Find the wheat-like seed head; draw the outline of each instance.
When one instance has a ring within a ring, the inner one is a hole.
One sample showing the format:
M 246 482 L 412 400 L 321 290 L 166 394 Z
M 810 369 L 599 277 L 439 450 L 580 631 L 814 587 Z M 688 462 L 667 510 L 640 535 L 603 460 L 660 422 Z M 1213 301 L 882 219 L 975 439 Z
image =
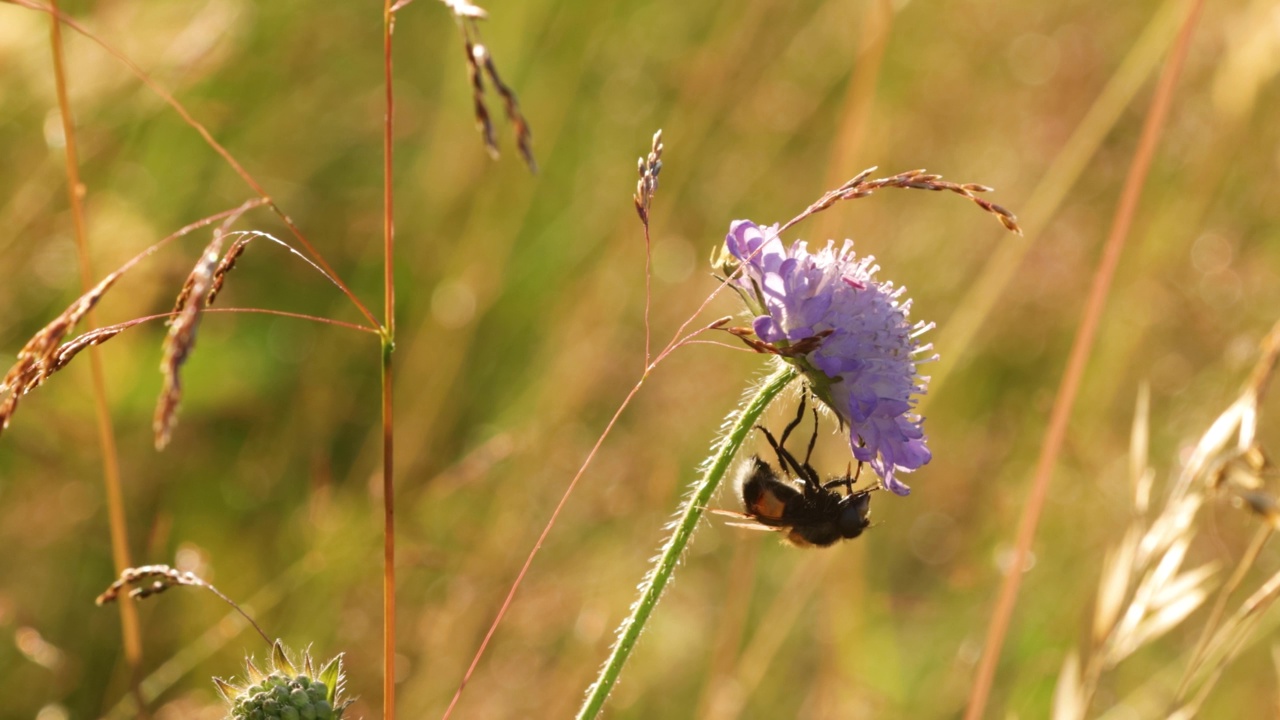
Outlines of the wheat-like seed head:
M 219 220 L 223 220 L 223 230 L 247 211 L 264 203 L 260 198 L 246 202 L 237 208 L 206 217 L 182 228 L 157 242 L 123 264 L 80 297 L 28 341 L 19 352 L 17 361 L 0 381 L 0 433 L 7 428 L 22 396 L 39 386 L 50 376 L 63 368 L 85 348 L 102 344 L 146 318 L 88 331 L 64 343 L 64 338 L 99 302 L 124 274 L 171 241 Z M 191 291 L 190 285 L 185 285 L 177 303 L 180 310 Z
M 635 194 L 633 198 L 637 212 L 643 224 L 648 228 L 649 220 L 649 210 L 658 185 L 658 178 L 662 165 L 661 158 L 664 147 L 662 143 L 662 131 L 660 128 L 653 136 L 650 153 L 645 157 L 639 158 L 638 167 L 639 178 Z
M 517 95 L 502 79 L 490 52 L 480 37 L 478 21 L 488 17 L 487 11 L 465 0 L 442 0 L 454 13 L 462 37 L 469 82 L 472 89 L 473 112 L 487 152 L 495 159 L 500 155 L 492 120 L 485 98 L 485 75 L 503 102 L 506 116 L 513 126 L 518 149 L 530 172 L 537 174 L 537 165 L 532 146 L 532 128 L 520 109 Z M 395 8 L 402 7 L 406 0 L 402 0 Z
M 95 604 L 101 606 L 117 601 L 124 590 L 129 587 L 128 596 L 133 600 L 143 599 L 162 592 L 172 587 L 183 585 L 211 589 L 209 585 L 193 573 L 180 571 L 167 565 L 149 565 L 133 568 L 126 568 L 117 580 L 95 599 Z
M 488 17 L 487 11 L 465 0 L 441 0 L 441 2 L 452 10 L 455 16 L 462 18 L 483 19 Z
M 1217 568 L 1214 562 L 1184 571 L 1182 565 L 1199 531 L 1198 512 L 1213 493 L 1229 492 L 1235 503 L 1265 520 L 1253 545 L 1244 553 L 1232 578 L 1225 583 L 1192 655 L 1169 717 L 1193 717 L 1228 664 L 1256 631 L 1261 614 L 1280 597 L 1280 572 L 1266 580 L 1224 624 L 1217 626 L 1232 591 L 1238 587 L 1277 524 L 1279 502 L 1263 480 L 1271 465 L 1256 439 L 1258 407 L 1280 356 L 1280 322 L 1262 343 L 1262 355 L 1239 396 L 1210 426 L 1196 444 L 1185 466 L 1171 485 L 1164 503 L 1156 517 L 1147 519 L 1154 473 L 1146 461 L 1148 414 L 1145 387 L 1140 395 L 1131 443 L 1130 474 L 1134 483 L 1134 517 L 1122 540 L 1106 555 L 1097 595 L 1090 645 L 1083 657 L 1074 652 L 1067 657 L 1055 692 L 1054 718 L 1085 718 L 1103 673 L 1184 621 L 1207 600 Z
M 220 227 L 189 275 L 175 302 L 174 315 L 169 323 L 169 331 L 163 346 L 163 355 L 160 367 L 163 377 L 163 387 L 158 401 L 153 423 L 156 448 L 163 449 L 169 442 L 176 419 L 176 413 L 182 394 L 180 370 L 194 347 L 200 314 L 213 283 L 213 274 L 219 263 L 224 232 Z
M 971 201 L 985 211 L 994 215 L 1007 230 L 1022 236 L 1022 231 L 1014 214 L 1001 206 L 981 198 L 977 194 L 991 192 L 992 188 L 980 184 L 968 183 L 961 184 L 943 180 L 940 175 L 927 173 L 924 169 L 912 170 L 892 176 L 873 180 L 866 179 L 878 168 L 872 167 L 863 171 L 835 189 L 825 194 L 800 214 L 779 228 L 780 233 L 810 216 L 827 209 L 839 201 L 866 197 L 883 188 L 916 189 L 934 191 L 948 191 L 959 195 Z

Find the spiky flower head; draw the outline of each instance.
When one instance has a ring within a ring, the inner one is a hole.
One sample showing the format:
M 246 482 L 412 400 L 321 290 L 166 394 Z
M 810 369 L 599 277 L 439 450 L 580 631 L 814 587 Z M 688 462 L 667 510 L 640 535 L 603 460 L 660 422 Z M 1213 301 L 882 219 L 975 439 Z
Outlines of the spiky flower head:
M 917 396 L 924 393 L 926 379 L 917 374 L 917 363 L 937 358 L 918 338 L 934 324 L 909 321 L 910 300 L 903 297 L 904 289 L 874 278 L 879 269 L 871 256 L 858 258 L 849 239 L 839 247 L 832 241 L 815 253 L 801 240 L 786 247 L 778 235 L 778 225 L 761 227 L 748 220 L 733 221 L 718 265 L 755 315 L 752 327 L 756 347 L 774 352 L 797 367 L 807 378 L 814 393 L 825 402 L 850 429 L 850 445 L 857 460 L 869 463 L 888 489 L 901 496 L 910 491 L 896 476 L 926 464 L 931 459 L 922 427 L 922 418 L 914 412 Z
M 229 720 L 339 720 L 350 701 L 341 698 L 345 677 L 342 668 L 342 655 L 335 656 L 316 673 L 309 652 L 303 652 L 301 667 L 291 661 L 281 642 L 277 640 L 273 646 L 269 670 L 265 672 L 256 667 L 251 659 L 246 659 L 246 679 L 235 683 L 213 678 L 220 693 L 230 706 Z

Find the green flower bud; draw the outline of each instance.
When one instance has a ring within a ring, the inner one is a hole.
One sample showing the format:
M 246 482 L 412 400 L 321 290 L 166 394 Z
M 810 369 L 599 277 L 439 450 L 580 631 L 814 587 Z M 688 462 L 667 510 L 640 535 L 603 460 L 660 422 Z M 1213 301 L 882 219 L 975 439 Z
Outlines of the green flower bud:
M 215 685 L 230 707 L 229 720 L 341 720 L 344 711 L 351 701 L 340 697 L 345 679 L 343 672 L 341 655 L 330 660 L 316 673 L 310 653 L 303 653 L 301 663 L 295 664 L 278 640 L 273 647 L 269 669 L 265 672 L 258 669 L 251 660 L 246 661 L 246 681 L 240 684 L 214 678 Z

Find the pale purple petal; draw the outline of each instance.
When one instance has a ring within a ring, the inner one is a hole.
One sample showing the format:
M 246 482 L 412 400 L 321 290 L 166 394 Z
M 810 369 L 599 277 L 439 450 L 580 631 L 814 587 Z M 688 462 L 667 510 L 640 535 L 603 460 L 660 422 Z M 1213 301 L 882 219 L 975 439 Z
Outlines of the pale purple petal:
M 826 400 L 850 428 L 850 442 L 854 457 L 869 464 L 890 491 L 903 496 L 910 490 L 897 476 L 927 464 L 931 458 L 922 427 L 922 419 L 914 413 L 916 398 L 925 391 L 917 369 L 917 353 L 924 351 L 918 338 L 929 326 L 909 321 L 910 301 L 904 298 L 902 288 L 874 279 L 878 268 L 871 257 L 856 257 L 850 240 L 837 247 L 834 241 L 813 253 L 803 241 L 784 246 L 774 226 L 761 227 L 746 219 L 733 222 L 726 240 L 727 250 L 742 263 L 742 271 L 733 282 L 758 304 L 752 329 L 764 343 L 791 344 L 831 331 L 814 350 L 799 359 L 802 371 L 825 375 L 815 386 L 828 388 Z

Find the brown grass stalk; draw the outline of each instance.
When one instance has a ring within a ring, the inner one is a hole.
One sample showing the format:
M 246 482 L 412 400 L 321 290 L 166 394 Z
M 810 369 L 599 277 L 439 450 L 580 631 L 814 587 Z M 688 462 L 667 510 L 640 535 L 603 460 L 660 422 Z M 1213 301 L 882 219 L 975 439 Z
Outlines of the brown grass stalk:
M 208 146 L 217 153 L 281 220 L 311 257 L 321 266 L 369 323 L 373 327 L 379 326 L 376 319 L 363 303 L 346 285 L 325 259 L 265 189 L 239 162 L 228 150 L 215 139 L 207 128 L 201 123 L 167 90 L 122 52 L 55 7 L 44 5 L 33 0 L 0 0 L 7 3 L 48 14 L 93 42 L 122 64 L 141 82 L 179 115 L 183 122 L 197 132 Z
M 395 339 L 394 230 L 394 188 L 393 184 L 394 132 L 393 39 L 395 15 L 391 0 L 384 0 L 383 60 L 385 95 L 383 142 L 384 317 L 381 350 L 381 417 L 382 421 L 384 532 L 383 597 L 383 720 L 395 720 L 395 673 L 396 614 L 394 440 L 393 383 L 393 354 Z
M 408 5 L 410 0 L 384 0 L 383 64 L 384 74 L 383 178 L 384 190 L 383 218 L 384 238 L 384 319 L 382 325 L 381 372 L 384 525 L 383 601 L 383 718 L 393 720 L 395 712 L 395 638 L 396 632 L 395 571 L 394 423 L 392 358 L 395 345 L 394 220 L 393 164 L 394 158 L 394 105 L 392 53 L 395 13 Z M 453 12 L 462 34 L 477 123 L 490 155 L 497 158 L 498 149 L 490 115 L 484 100 L 484 78 L 486 74 L 503 101 L 507 117 L 514 124 L 518 148 L 531 172 L 536 172 L 530 126 L 520 110 L 515 93 L 501 79 L 487 47 L 480 41 L 477 21 L 488 16 L 484 10 L 464 0 L 444 0 L 444 4 Z
M 693 717 L 726 720 L 728 711 L 741 706 L 739 658 L 742 654 L 743 640 L 750 622 L 749 612 L 753 595 L 761 543 L 734 542 L 731 559 L 724 567 L 726 576 L 722 603 L 717 613 L 717 624 L 709 646 L 709 654 L 703 681 Z M 807 598 L 793 598 L 797 606 L 805 606 Z
M 203 312 L 208 313 L 236 313 L 259 314 L 278 316 L 324 324 L 374 335 L 380 335 L 379 331 L 362 324 L 342 321 L 300 313 L 264 308 L 244 307 L 218 308 L 206 307 Z M 164 315 L 145 318 L 149 320 Z
M 965 716 L 966 720 L 976 720 L 984 715 L 998 661 L 1017 600 L 1026 559 L 1030 554 L 1048 491 L 1049 482 L 1065 437 L 1067 426 L 1109 293 L 1110 285 L 1136 211 L 1143 187 L 1171 105 L 1172 96 L 1182 69 L 1202 3 L 1196 0 L 1189 7 L 1177 40 L 1165 63 L 1148 111 L 1104 250 L 1092 284 L 1084 315 L 1074 340 L 1066 371 L 1056 396 L 1032 482 L 1032 487 L 1019 524 L 1014 552 L 1005 575 L 988 630 Z
M 158 402 L 153 425 L 157 449 L 163 449 L 169 442 L 182 392 L 179 373 L 194 345 L 200 315 L 214 300 L 228 273 L 249 242 L 258 237 L 265 237 L 289 249 L 333 281 L 327 272 L 283 242 L 265 233 L 254 231 L 241 233 L 224 256 L 221 252 L 222 243 L 229 236 L 228 227 L 255 203 L 247 203 L 225 219 L 221 227 L 215 230 L 213 239 L 188 277 L 176 299 L 169 323 L 171 328 L 164 344 L 161 368 L 164 378 L 164 385 Z M 326 319 L 286 313 L 279 314 L 323 321 Z
M 117 574 L 132 564 L 128 543 L 128 527 L 124 504 L 118 450 L 107 399 L 104 366 L 97 346 L 105 338 L 90 343 L 90 370 L 96 422 L 98 433 L 113 564 Z M 85 189 L 80 177 L 76 128 L 67 90 L 65 57 L 60 24 L 56 19 L 50 18 L 50 38 L 56 94 L 63 133 L 67 191 L 83 291 L 92 290 L 94 274 L 89 252 L 83 201 Z M 137 611 L 132 606 L 120 605 L 122 643 L 126 662 L 129 667 L 130 687 L 139 708 L 139 716 L 145 720 L 148 715 L 140 687 L 142 648 Z M 67 354 L 59 353 L 59 367 L 64 366 L 77 351 Z M 89 328 L 98 325 L 91 311 L 87 317 Z M 51 8 L 58 9 L 57 0 L 51 0 Z
M 492 159 L 497 159 L 500 155 L 492 120 L 485 101 L 485 88 L 483 72 L 477 60 L 477 56 L 470 40 L 464 36 L 464 52 L 469 81 L 472 88 L 473 110 L 478 130 L 481 134 L 486 150 Z
M 1180 0 L 1165 0 L 1164 4 L 1156 11 L 1121 63 L 1045 171 L 1022 208 L 1027 243 L 1002 243 L 992 254 L 959 303 L 956 310 L 939 329 L 935 345 L 945 348 L 949 361 L 935 366 L 931 373 L 930 394 L 921 401 L 922 407 L 938 396 L 953 374 L 962 367 L 970 346 L 1018 270 L 1027 253 L 1051 222 L 1097 152 L 1172 41 L 1183 4 Z
M 207 309 L 223 285 L 225 277 L 250 241 L 262 237 L 281 245 L 336 284 L 336 280 L 321 267 L 279 239 L 256 230 L 230 234 L 227 227 L 250 209 L 266 203 L 255 198 L 237 208 L 197 221 L 154 244 L 128 261 L 75 301 L 61 314 L 29 340 L 18 355 L 18 361 L 0 382 L 0 393 L 8 393 L 0 405 L 0 431 L 6 428 L 22 396 L 42 384 L 49 376 L 65 367 L 82 349 L 98 346 L 128 327 L 158 317 L 170 317 L 170 332 L 164 347 L 165 356 L 161 368 L 165 376 L 165 386 L 158 404 L 154 425 L 158 449 L 167 444 L 181 393 L 177 374 L 192 346 L 199 314 Z M 74 326 L 87 315 L 126 272 L 172 240 L 218 220 L 224 221 L 179 292 L 172 313 L 146 317 L 83 335 L 64 345 L 63 340 Z M 235 308 L 232 312 L 261 312 L 325 323 L 370 332 L 378 332 L 369 327 L 302 314 L 251 308 Z M 229 236 L 238 237 L 224 257 L 220 253 L 221 244 Z
M 807 600 L 819 589 L 829 568 L 843 563 L 835 554 L 812 554 L 797 563 L 785 581 L 785 591 L 777 593 L 761 616 L 769 618 L 769 622 L 757 624 L 753 635 L 743 648 L 719 698 L 716 717 L 720 720 L 733 720 L 743 716 L 751 693 L 756 689 L 768 684 L 767 678 L 774 659 L 785 644 L 799 620 L 812 610 Z

